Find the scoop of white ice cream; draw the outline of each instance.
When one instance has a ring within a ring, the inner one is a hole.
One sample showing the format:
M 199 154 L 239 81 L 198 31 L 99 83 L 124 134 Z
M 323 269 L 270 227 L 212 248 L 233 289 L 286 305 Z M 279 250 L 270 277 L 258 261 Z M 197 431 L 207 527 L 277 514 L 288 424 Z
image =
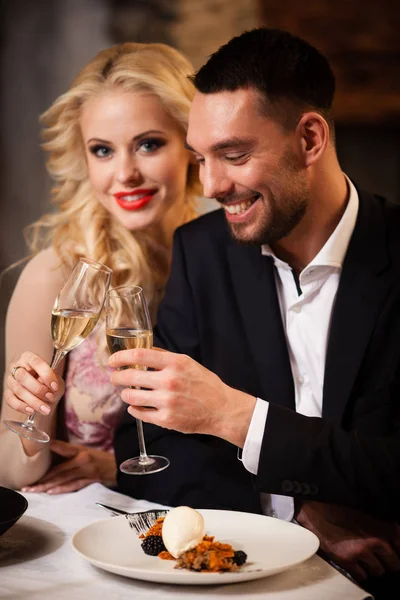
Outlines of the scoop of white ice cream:
M 204 521 L 203 516 L 195 510 L 187 506 L 180 506 L 170 510 L 165 518 L 162 527 L 162 537 L 166 548 L 174 558 L 177 558 L 186 551 L 195 547 L 203 538 L 205 534 Z

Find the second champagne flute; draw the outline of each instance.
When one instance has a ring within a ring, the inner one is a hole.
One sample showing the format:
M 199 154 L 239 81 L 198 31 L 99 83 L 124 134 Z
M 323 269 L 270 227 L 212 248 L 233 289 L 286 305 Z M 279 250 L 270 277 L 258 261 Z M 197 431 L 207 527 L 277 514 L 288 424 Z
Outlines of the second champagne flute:
M 122 286 L 110 289 L 107 294 L 106 330 L 107 338 L 107 343 L 110 353 L 114 353 L 118 351 L 139 348 L 153 348 L 153 337 L 151 321 L 147 304 L 142 288 L 135 286 Z M 139 456 L 125 460 L 120 466 L 121 471 L 128 474 L 141 475 L 155 473 L 163 470 L 169 466 L 169 460 L 165 457 L 154 455 L 147 455 L 143 431 L 142 420 L 136 419 L 139 445 Z M 133 364 L 130 368 L 143 368 Z

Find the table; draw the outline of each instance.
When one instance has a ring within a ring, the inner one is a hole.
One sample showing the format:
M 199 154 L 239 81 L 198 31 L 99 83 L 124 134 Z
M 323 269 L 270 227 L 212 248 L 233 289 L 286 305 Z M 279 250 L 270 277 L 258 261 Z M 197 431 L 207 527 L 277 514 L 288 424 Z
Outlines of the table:
M 125 496 L 96 483 L 74 493 L 55 496 L 28 493 L 24 494 L 29 504 L 27 511 L 15 525 L 0 538 L 0 597 L 12 600 L 51 600 L 97 600 L 101 598 L 108 600 L 122 600 L 175 599 L 179 597 L 186 600 L 232 600 L 240 597 L 249 600 L 336 600 L 341 597 L 350 600 L 365 600 L 373 598 L 316 555 L 303 563 L 279 574 L 249 582 L 212 586 L 182 586 L 151 583 L 118 576 L 98 569 L 90 564 L 75 552 L 70 543 L 74 533 L 89 523 L 109 517 L 110 513 L 94 504 L 100 502 L 131 511 L 145 510 L 162 506 Z

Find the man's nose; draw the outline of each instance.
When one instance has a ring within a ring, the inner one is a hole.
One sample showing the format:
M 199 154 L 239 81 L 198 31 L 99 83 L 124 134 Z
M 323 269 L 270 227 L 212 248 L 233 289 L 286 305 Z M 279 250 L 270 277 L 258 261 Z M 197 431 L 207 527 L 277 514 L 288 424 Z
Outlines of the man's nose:
M 135 157 L 128 153 L 125 153 L 119 157 L 116 174 L 116 179 L 121 183 L 126 184 L 131 182 L 136 184 L 141 178 L 141 173 L 137 161 Z
M 205 197 L 212 198 L 221 198 L 231 191 L 233 183 L 228 177 L 223 168 L 210 164 L 204 164 L 200 170 L 200 179 L 203 186 L 203 191 Z

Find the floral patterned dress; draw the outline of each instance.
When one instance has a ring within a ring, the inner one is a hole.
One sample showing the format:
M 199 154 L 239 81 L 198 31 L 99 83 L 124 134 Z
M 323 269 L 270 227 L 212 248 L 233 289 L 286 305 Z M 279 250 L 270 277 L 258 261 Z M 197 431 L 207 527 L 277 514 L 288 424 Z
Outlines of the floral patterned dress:
M 108 451 L 113 451 L 113 435 L 120 418 L 126 407 L 120 398 L 119 390 L 110 383 L 110 375 L 112 371 L 109 367 L 100 365 L 97 354 L 97 330 L 69 354 L 67 370 L 65 377 L 65 424 L 68 442 Z

